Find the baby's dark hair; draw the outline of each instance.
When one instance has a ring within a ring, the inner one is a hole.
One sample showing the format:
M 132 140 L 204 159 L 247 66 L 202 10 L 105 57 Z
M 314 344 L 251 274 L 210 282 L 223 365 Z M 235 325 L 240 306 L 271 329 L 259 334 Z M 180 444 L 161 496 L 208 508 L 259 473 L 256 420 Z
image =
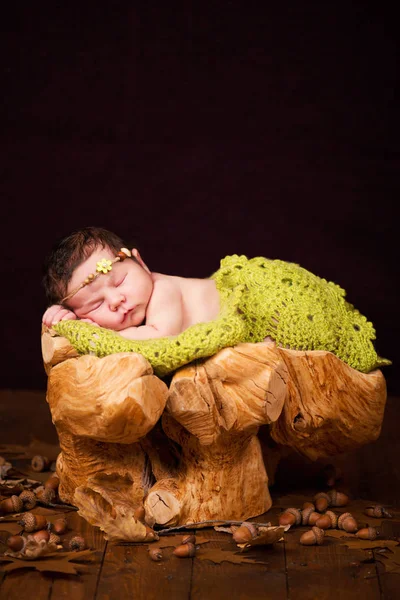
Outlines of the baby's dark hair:
M 56 304 L 60 304 L 61 299 L 67 295 L 67 288 L 73 273 L 77 267 L 90 257 L 97 248 L 106 248 L 117 254 L 126 244 L 119 236 L 105 229 L 97 227 L 87 227 L 76 231 L 56 243 L 46 260 L 44 267 L 43 283 L 46 295 L 49 305 Z

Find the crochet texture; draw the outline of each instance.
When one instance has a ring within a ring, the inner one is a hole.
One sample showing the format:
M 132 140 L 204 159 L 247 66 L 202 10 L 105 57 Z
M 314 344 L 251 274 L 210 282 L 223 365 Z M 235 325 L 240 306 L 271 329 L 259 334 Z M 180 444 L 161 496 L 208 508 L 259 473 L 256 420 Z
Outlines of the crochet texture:
M 244 256 L 233 255 L 222 259 L 220 268 L 213 276 L 220 295 L 221 310 L 218 318 L 210 322 L 194 325 L 177 336 L 142 341 L 128 340 L 113 331 L 78 321 L 62 321 L 54 327 L 58 334 L 65 336 L 80 354 L 92 354 L 100 357 L 119 352 L 138 352 L 148 360 L 158 376 L 164 376 L 193 360 L 210 356 L 223 348 L 243 342 L 259 342 L 269 335 L 279 346 L 300 350 L 325 350 L 333 353 L 353 368 L 365 372 L 392 363 L 376 354 L 372 341 L 376 337 L 373 325 L 352 305 L 345 300 L 345 291 L 336 284 L 316 276 L 297 264 L 257 257 L 249 260 Z

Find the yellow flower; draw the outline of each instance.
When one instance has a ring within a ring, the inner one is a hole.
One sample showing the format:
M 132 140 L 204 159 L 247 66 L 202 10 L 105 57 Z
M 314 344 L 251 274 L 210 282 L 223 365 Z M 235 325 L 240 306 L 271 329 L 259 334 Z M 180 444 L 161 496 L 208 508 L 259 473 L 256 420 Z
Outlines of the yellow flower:
M 112 261 L 108 259 L 102 259 L 96 263 L 96 270 L 97 272 L 101 272 L 105 274 L 111 270 L 112 268 Z

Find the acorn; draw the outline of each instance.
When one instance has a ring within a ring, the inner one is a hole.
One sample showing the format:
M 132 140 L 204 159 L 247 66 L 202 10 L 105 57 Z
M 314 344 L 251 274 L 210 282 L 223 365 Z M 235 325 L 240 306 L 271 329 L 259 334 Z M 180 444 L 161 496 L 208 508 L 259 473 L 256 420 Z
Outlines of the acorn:
M 311 509 L 315 510 L 315 504 L 313 502 L 305 501 L 302 507 L 303 510 L 309 509 L 307 508 L 313 508 Z
M 187 535 L 182 538 L 182 544 L 189 543 L 196 544 L 196 536 L 192 534 L 188 535 Z
M 320 518 L 321 514 L 320 513 L 315 511 L 312 507 L 310 507 L 302 510 L 302 525 L 315 525 L 316 521 Z
M 50 462 L 48 458 L 44 456 L 38 455 L 37 455 L 32 458 L 31 463 L 31 467 L 33 471 L 38 472 L 42 472 L 48 469 L 50 465 Z
M 60 483 L 60 480 L 57 474 L 53 473 L 46 481 L 44 484 L 44 488 L 47 489 L 51 489 L 55 492 L 57 491 Z
M 178 546 L 174 549 L 173 554 L 178 557 L 181 558 L 187 557 L 191 557 L 195 556 L 196 549 L 193 543 L 187 543 Z
M 42 486 L 41 486 L 35 490 L 36 496 L 38 501 L 44 504 L 51 504 L 55 501 L 56 497 L 56 493 L 54 489 L 50 487 L 46 488 Z
M 327 529 L 336 528 L 338 520 L 338 518 L 336 514 L 332 511 L 326 511 L 325 513 L 321 514 L 315 523 L 316 526 L 322 529 Z
M 35 507 L 37 503 L 36 496 L 33 491 L 29 490 L 24 490 L 19 496 L 23 504 L 23 508 L 26 510 L 31 510 Z
M 26 543 L 26 539 L 22 536 L 18 535 L 13 535 L 9 537 L 7 541 L 7 545 L 9 549 L 15 552 L 22 552 L 24 548 Z
M 45 528 L 48 524 L 47 520 L 44 516 L 40 515 L 35 515 L 32 513 L 28 512 L 24 514 L 19 522 L 26 532 L 30 533 Z
M 365 528 L 359 529 L 355 534 L 358 538 L 366 540 L 375 540 L 379 534 L 379 531 L 374 527 L 367 527 Z
M 332 524 L 332 522 L 330 516 L 325 513 L 320 515 L 315 524 L 318 527 L 325 530 L 331 528 Z
M 365 514 L 371 517 L 378 518 L 384 517 L 388 518 L 392 518 L 392 514 L 387 511 L 384 506 L 380 505 L 376 505 L 368 507 L 364 510 L 364 514 Z
M 31 536 L 33 538 L 38 542 L 44 540 L 48 542 L 50 538 L 50 532 L 46 529 L 41 529 L 37 531 L 32 533 Z
M 303 534 L 300 539 L 300 543 L 303 545 L 320 545 L 323 543 L 325 532 L 324 534 L 324 530 L 316 526 Z
M 299 509 L 295 508 L 287 508 L 284 512 L 279 515 L 278 521 L 280 526 L 293 525 L 297 525 L 301 524 L 302 520 L 302 513 Z
M 327 494 L 330 500 L 330 506 L 337 507 L 341 507 L 347 505 L 349 501 L 349 497 L 345 494 L 336 490 L 330 490 Z
M 23 508 L 23 502 L 19 496 L 13 495 L 5 499 L 0 502 L 0 514 L 5 514 L 9 513 L 20 512 Z
M 163 551 L 159 548 L 154 548 L 150 547 L 148 551 L 151 559 L 152 560 L 156 562 L 157 562 L 161 561 L 163 557 L 162 552 Z
M 307 504 L 311 504 L 313 505 L 305 507 L 303 504 L 302 515 L 302 525 L 304 525 L 308 524 L 308 520 L 311 513 L 315 512 L 315 507 L 312 503 L 304 503 Z
M 71 550 L 78 551 L 84 550 L 86 548 L 86 544 L 85 539 L 81 536 L 74 536 L 69 542 L 69 547 Z
M 338 523 L 338 515 L 334 512 L 330 510 L 329 510 L 324 514 L 329 515 L 329 516 L 331 520 L 331 527 L 329 528 L 336 528 Z
M 327 493 L 321 492 L 317 493 L 314 497 L 315 506 L 317 511 L 320 512 L 325 512 L 330 504 L 330 498 Z
M 338 528 L 350 533 L 354 533 L 358 530 L 357 522 L 351 513 L 347 512 L 348 513 L 343 513 L 339 516 L 338 521 Z
M 56 544 L 56 545 L 60 544 L 61 540 L 59 536 L 52 532 L 50 534 L 49 540 L 49 544 Z
M 245 521 L 237 528 L 233 534 L 233 539 L 236 543 L 241 544 L 246 543 L 257 537 L 258 533 L 258 529 L 253 523 Z
M 53 530 L 56 535 L 60 535 L 64 534 L 67 530 L 68 529 L 68 525 L 67 520 L 63 517 L 56 519 L 53 524 L 52 527 Z

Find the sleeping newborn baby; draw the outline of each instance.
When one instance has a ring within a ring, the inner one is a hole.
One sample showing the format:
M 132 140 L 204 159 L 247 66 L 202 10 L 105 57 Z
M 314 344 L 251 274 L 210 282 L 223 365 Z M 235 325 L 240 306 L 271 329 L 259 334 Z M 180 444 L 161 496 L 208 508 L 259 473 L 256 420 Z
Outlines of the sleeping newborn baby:
M 50 299 L 57 298 L 56 303 L 46 310 L 42 321 L 49 327 L 55 325 L 61 320 L 80 319 L 86 322 L 117 331 L 128 339 L 141 340 L 176 335 L 193 325 L 215 319 L 219 312 L 219 296 L 214 279 L 185 278 L 150 272 L 137 250 L 122 248 L 122 240 L 114 240 L 115 235 L 101 230 L 90 228 L 74 234 L 61 243 L 62 253 L 68 252 L 67 262 L 76 265 L 61 276 L 57 274 L 53 265 L 58 264 L 57 249 L 51 259 L 46 280 L 46 291 Z
M 44 283 L 50 306 L 43 315 L 43 323 L 68 338 L 80 353 L 94 353 L 101 356 L 115 352 L 134 351 L 144 354 L 158 374 L 166 374 L 195 359 L 210 356 L 222 348 L 244 342 L 260 342 L 269 336 L 277 345 L 300 350 L 324 350 L 332 352 L 354 368 L 366 372 L 391 362 L 378 356 L 372 342 L 376 335 L 373 325 L 345 300 L 345 291 L 334 283 L 322 279 L 296 264 L 259 257 L 251 259 L 235 255 L 223 259 L 219 270 L 207 279 L 186 278 L 150 272 L 136 248 L 131 251 L 124 247 L 123 240 L 113 233 L 101 228 L 89 227 L 73 233 L 58 244 L 48 259 Z

